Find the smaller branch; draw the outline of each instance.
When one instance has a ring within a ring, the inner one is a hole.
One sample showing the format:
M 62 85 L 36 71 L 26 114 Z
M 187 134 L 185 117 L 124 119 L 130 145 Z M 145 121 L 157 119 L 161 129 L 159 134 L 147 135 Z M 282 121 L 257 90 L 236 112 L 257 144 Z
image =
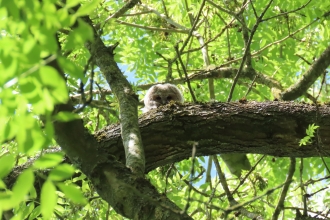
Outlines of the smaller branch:
M 192 148 L 192 154 L 191 161 L 192 161 L 190 173 L 190 182 L 188 192 L 188 196 L 186 205 L 181 214 L 185 214 L 187 211 L 190 205 L 190 200 L 192 187 L 194 176 L 195 157 L 196 153 L 196 145 L 198 145 L 198 143 L 196 142 L 194 142 Z
M 312 213 L 317 215 L 318 216 L 323 217 L 325 219 L 329 219 L 329 217 L 327 215 L 321 214 L 320 215 L 321 211 L 314 211 L 310 209 L 309 208 L 308 213 Z M 297 210 L 303 210 L 303 208 L 295 207 L 284 207 L 284 209 Z M 314 217 L 316 217 L 315 215 Z M 307 217 L 307 214 L 306 215 Z
M 325 50 L 320 56 L 310 67 L 295 84 L 290 87 L 284 92 L 281 95 L 281 99 L 284 100 L 293 100 L 299 97 L 304 94 L 307 90 L 324 71 L 330 64 L 330 46 L 328 46 Z
M 149 11 L 153 12 L 155 14 L 159 17 L 163 19 L 170 24 L 178 28 L 184 30 L 188 30 L 189 32 L 189 29 L 185 27 L 174 21 L 168 17 L 166 15 L 162 14 L 155 9 L 151 7 L 144 4 L 138 4 L 142 7 L 148 10 Z
M 219 164 L 220 164 L 218 159 L 216 155 L 212 155 L 211 157 L 215 165 L 219 178 L 219 180 L 222 186 L 224 191 L 225 191 L 227 198 L 231 206 L 234 205 L 238 204 L 237 203 L 233 197 L 232 193 L 230 191 L 225 177 Z
M 318 93 L 316 97 L 315 98 L 317 101 L 321 93 L 323 86 L 324 84 L 325 86 L 326 72 L 327 71 L 323 71 L 323 75 L 320 88 Z
M 290 160 L 290 166 L 288 171 L 287 178 L 285 182 L 281 193 L 280 198 L 276 207 L 274 213 L 272 217 L 273 220 L 277 220 L 279 215 L 281 211 L 284 207 L 284 203 L 285 199 L 286 196 L 291 182 L 292 182 L 292 178 L 295 171 L 295 168 L 296 162 L 295 158 L 291 157 Z
M 199 72 L 192 74 L 191 73 L 188 77 L 190 81 L 194 81 L 199 80 L 213 78 L 232 78 L 235 76 L 235 72 L 237 72 L 237 68 L 232 68 L 228 67 L 224 68 L 220 66 L 215 68 L 211 70 L 203 70 Z M 268 86 L 270 88 L 277 88 L 281 90 L 282 90 L 282 87 L 280 83 L 268 76 L 258 72 L 257 73 L 251 71 L 246 69 L 244 69 L 241 77 L 245 77 L 250 79 L 254 79 L 256 73 L 257 74 L 258 76 L 255 81 L 258 83 Z M 170 83 L 177 84 L 181 84 L 185 82 L 185 79 L 178 78 L 174 80 Z M 138 88 L 145 90 L 149 89 L 150 87 L 154 85 L 155 84 L 147 84 L 143 85 L 139 85 Z
M 184 33 L 186 34 L 190 32 L 187 30 L 179 29 L 175 29 L 161 28 L 151 27 L 135 24 L 130 23 L 120 20 L 116 20 L 117 23 L 129 26 L 138 28 L 152 31 L 159 31 L 175 33 Z
M 309 179 L 305 184 L 304 182 L 303 186 L 307 186 L 311 184 L 315 184 L 314 183 L 328 179 L 330 179 L 330 176 L 325 176 L 327 177 L 323 177 L 315 180 L 311 179 Z
M 191 182 L 190 184 L 189 181 L 185 180 L 182 181 L 188 186 L 192 188 L 191 189 L 197 193 L 202 195 L 206 197 L 210 196 L 208 195 L 210 194 L 205 193 L 201 191 L 200 191 L 193 186 Z M 174 165 L 173 170 L 175 170 L 178 174 L 181 179 L 183 176 L 176 168 Z M 196 176 L 194 179 L 196 180 Z M 165 192 L 166 194 L 166 191 Z
M 139 12 L 130 14 L 124 14 L 119 17 L 126 17 L 139 16 L 140 15 L 152 13 L 151 11 L 141 11 L 143 12 Z
M 286 15 L 300 10 L 307 6 L 312 0 L 309 0 L 307 3 L 296 9 L 286 12 L 280 14 L 267 18 L 266 18 L 261 21 L 265 21 L 276 18 L 277 17 Z
M 210 0 L 206 0 L 207 2 L 213 6 L 221 11 L 233 16 L 234 17 L 236 18 L 237 16 L 235 13 L 225 8 L 224 8 Z
M 252 82 L 247 91 L 245 95 L 245 97 L 247 97 L 251 90 L 254 84 L 256 79 L 257 79 L 258 75 L 256 73 L 255 77 Z
M 189 78 L 188 77 L 186 69 L 181 58 L 178 47 L 178 43 L 177 43 L 174 48 L 175 48 L 175 50 L 177 54 L 177 56 L 184 72 L 186 81 L 191 95 L 195 104 L 197 101 L 193 91 L 191 87 Z
M 305 189 L 303 183 L 303 176 L 304 160 L 303 158 L 300 158 L 300 165 L 299 169 L 300 179 L 300 186 L 302 198 L 303 201 L 304 197 Z
M 225 177 L 221 169 L 217 156 L 213 155 L 212 158 L 219 176 L 219 180 L 227 196 L 227 198 L 231 207 L 227 210 L 226 209 L 225 214 L 226 218 L 228 214 L 232 211 L 233 211 L 232 208 L 235 207 L 239 206 L 238 208 L 241 214 L 248 217 L 252 219 L 254 218 L 258 218 L 259 216 L 258 214 L 252 213 L 246 210 L 243 206 L 243 205 L 238 204 L 238 202 L 233 198 L 233 194 L 230 191 Z
M 168 178 L 171 170 L 174 169 L 175 169 L 174 163 L 172 163 L 167 171 L 165 175 L 165 185 L 164 194 L 166 194 L 167 190 Z
M 250 0 L 251 4 L 255 17 L 258 19 L 258 16 L 255 8 L 252 1 L 251 2 Z
M 90 85 L 89 96 L 88 100 L 86 100 L 85 95 L 84 89 L 84 85 L 82 81 L 81 81 L 80 85 L 80 89 L 81 97 L 83 101 L 83 103 L 81 107 L 76 109 L 72 112 L 77 113 L 79 113 L 80 112 L 93 101 L 93 89 L 94 79 L 93 81 L 94 75 L 94 66 L 92 62 L 92 65 L 91 70 L 92 68 L 90 79 Z M 86 73 L 87 68 L 89 65 L 91 61 L 91 57 L 89 60 L 89 61 L 85 67 L 85 71 L 84 72 Z
M 232 210 L 233 212 L 232 208 L 235 207 L 240 206 L 236 209 L 239 209 L 240 213 L 245 216 L 252 219 L 254 218 L 258 218 L 259 216 L 260 215 L 247 211 L 243 206 L 246 204 L 242 205 L 238 204 L 238 202 L 233 198 L 233 194 L 230 191 L 227 182 L 219 164 L 218 158 L 214 155 L 213 154 L 212 158 L 216 167 L 220 181 L 221 184 L 227 196 L 228 200 L 230 204 L 230 208 L 225 211 L 225 215 L 227 216 Z
M 212 188 L 211 176 L 212 162 L 212 160 L 210 156 L 209 156 L 207 168 L 206 175 L 205 183 L 210 183 L 210 187 L 212 190 L 213 186 Z
M 164 0 L 161 0 L 162 4 L 166 17 L 169 17 L 166 7 Z
M 313 196 L 318 193 L 324 190 L 329 189 L 329 187 L 324 187 L 311 194 L 306 194 L 307 197 L 309 197 Z
M 232 193 L 233 194 L 235 194 L 237 190 L 238 190 L 240 186 L 242 186 L 245 181 L 248 177 L 255 169 L 258 164 L 267 156 L 265 155 L 263 155 L 256 163 L 249 171 L 240 182 L 238 186 L 236 187 Z
M 139 1 L 140 0 L 129 0 L 124 6 L 113 14 L 111 15 L 104 21 L 104 26 L 107 22 L 108 21 L 113 18 L 117 18 L 121 16 L 136 5 Z
M 243 203 L 238 204 L 234 206 L 230 207 L 227 209 L 226 210 L 227 213 L 229 213 L 239 209 L 242 207 L 243 207 L 267 195 L 270 195 L 271 194 L 276 190 L 284 186 L 286 184 L 282 184 L 278 186 L 268 190 L 262 195 L 255 197 L 252 199 Z
M 236 86 L 238 79 L 243 69 L 244 64 L 250 50 L 250 45 L 251 45 L 254 34 L 256 32 L 257 28 L 262 21 L 262 19 L 264 15 L 270 6 L 273 1 L 274 0 L 270 0 L 268 4 L 265 8 L 264 10 L 258 18 L 251 32 L 250 37 L 245 49 L 244 53 L 243 58 L 240 65 L 239 70 L 238 70 L 233 82 L 230 92 L 228 97 L 227 102 L 229 102 L 231 101 L 235 86 Z
M 206 0 L 203 0 L 200 7 L 199 11 L 196 17 L 193 25 L 189 32 L 188 36 L 185 41 L 184 41 L 182 46 L 180 50 L 180 53 L 181 55 L 185 47 L 189 41 L 194 32 L 196 26 L 200 17 L 202 10 L 205 5 Z
M 302 56 L 298 54 L 294 54 L 300 58 L 309 65 L 312 65 L 312 63 L 307 60 Z
M 239 15 L 241 15 L 244 10 L 246 5 L 242 7 L 240 11 L 237 13 L 234 12 L 226 9 L 222 7 L 219 5 L 218 5 L 212 1 L 208 0 L 206 0 L 207 2 L 213 6 L 221 11 L 222 11 L 234 17 L 238 22 L 242 23 L 241 19 L 240 19 Z

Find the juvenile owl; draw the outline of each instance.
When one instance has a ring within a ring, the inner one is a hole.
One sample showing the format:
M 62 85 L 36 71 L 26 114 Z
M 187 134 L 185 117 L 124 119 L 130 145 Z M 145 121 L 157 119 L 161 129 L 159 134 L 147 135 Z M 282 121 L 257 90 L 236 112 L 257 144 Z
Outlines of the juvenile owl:
M 156 108 L 162 105 L 166 105 L 168 103 L 172 100 L 183 104 L 184 100 L 183 96 L 181 92 L 175 85 L 167 83 L 163 84 L 158 84 L 151 87 L 147 92 L 144 98 L 144 102 L 145 106 L 142 112 L 146 112 L 154 108 Z

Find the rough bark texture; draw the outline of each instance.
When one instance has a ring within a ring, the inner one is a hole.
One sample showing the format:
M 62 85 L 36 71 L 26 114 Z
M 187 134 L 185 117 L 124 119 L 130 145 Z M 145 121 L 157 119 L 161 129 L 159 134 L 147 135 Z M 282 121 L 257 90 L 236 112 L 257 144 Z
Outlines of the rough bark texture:
M 113 156 L 104 153 L 97 148 L 98 144 L 95 138 L 84 129 L 82 120 L 76 120 L 68 122 L 54 122 L 55 134 L 55 138 L 57 142 L 61 146 L 75 166 L 81 169 L 88 177 L 93 184 L 100 196 L 106 201 L 120 214 L 128 218 L 135 219 L 192 219 L 186 214 L 181 214 L 181 210 L 172 202 L 166 197 L 157 192 L 150 182 L 133 173 L 122 163 L 115 160 Z M 72 105 L 67 104 L 63 105 L 58 105 L 55 112 L 66 111 L 72 110 Z M 121 137 L 118 141 L 122 144 Z
M 330 107 L 325 105 L 317 107 L 313 105 L 290 102 L 249 102 L 244 104 L 238 103 L 218 103 L 178 106 L 174 104 L 161 107 L 142 115 L 139 122 L 143 142 L 145 147 L 146 163 L 146 172 L 163 165 L 191 157 L 192 142 L 198 142 L 196 156 L 224 153 L 247 153 L 264 154 L 282 157 L 310 157 L 327 156 L 330 152 Z M 120 136 L 120 128 L 117 124 L 98 131 L 95 135 L 99 143 L 100 149 L 106 154 L 114 154 L 120 161 L 125 158 Z M 312 144 L 305 146 L 299 146 L 299 140 L 306 136 L 306 129 L 312 122 L 320 126 L 318 133 L 320 140 L 318 144 L 314 139 Z
M 138 114 L 137 110 L 138 102 L 138 97 L 133 90 L 131 85 L 118 67 L 114 59 L 114 50 L 116 46 L 106 47 L 102 40 L 100 39 L 95 30 L 94 35 L 96 39 L 92 42 L 86 42 L 86 47 L 90 52 L 96 64 L 100 69 L 107 81 L 112 91 L 118 100 L 119 104 L 121 123 L 122 140 L 124 144 L 126 159 L 126 166 L 130 168 L 135 173 L 143 177 L 145 166 L 145 161 L 144 150 L 138 125 Z M 84 17 L 85 21 L 93 27 L 92 22 L 88 17 Z

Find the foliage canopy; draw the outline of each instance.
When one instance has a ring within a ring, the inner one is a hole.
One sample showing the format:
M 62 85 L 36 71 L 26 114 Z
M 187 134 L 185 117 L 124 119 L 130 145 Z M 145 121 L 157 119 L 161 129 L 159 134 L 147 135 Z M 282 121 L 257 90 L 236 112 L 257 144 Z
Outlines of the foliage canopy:
M 103 194 L 99 195 L 91 175 L 100 164 L 88 164 L 88 154 L 85 159 L 76 157 L 80 148 L 86 150 L 84 143 L 89 143 L 89 137 L 74 145 L 76 135 L 81 135 L 78 130 L 70 130 L 66 137 L 57 126 L 82 120 L 85 128 L 91 134 L 110 124 L 121 123 L 126 156 L 126 166 L 130 168 L 133 174 L 141 177 L 145 162 L 143 150 L 137 147 L 138 157 L 131 153 L 130 134 L 136 135 L 133 145 L 142 147 L 138 129 L 136 93 L 142 98 L 148 88 L 155 83 L 166 82 L 176 83 L 182 91 L 187 102 L 266 101 L 278 99 L 312 103 L 327 103 L 329 98 L 328 75 L 330 60 L 330 2 L 313 0 L 297 1 L 282 1 L 262 0 L 256 1 L 168 0 L 156 1 L 40 0 L 0 0 L 0 158 L 0 216 L 13 219 L 113 219 L 138 218 L 110 205 Z M 330 197 L 326 187 L 329 183 L 329 158 L 321 157 L 309 158 L 279 158 L 251 153 L 248 158 L 253 168 L 250 172 L 244 170 L 240 178 L 231 174 L 219 155 L 198 157 L 157 168 L 144 176 L 157 190 L 173 202 L 190 217 L 196 219 L 222 219 L 226 218 L 249 219 L 257 218 L 270 219 L 293 219 L 296 215 L 296 210 L 328 219 Z M 301 128 L 307 131 L 306 137 L 301 140 L 301 147 L 316 140 L 318 126 L 317 122 L 309 127 Z M 64 111 L 60 109 L 65 105 L 71 105 Z M 65 151 L 55 150 L 60 145 Z M 130 83 L 119 76 L 125 76 Z

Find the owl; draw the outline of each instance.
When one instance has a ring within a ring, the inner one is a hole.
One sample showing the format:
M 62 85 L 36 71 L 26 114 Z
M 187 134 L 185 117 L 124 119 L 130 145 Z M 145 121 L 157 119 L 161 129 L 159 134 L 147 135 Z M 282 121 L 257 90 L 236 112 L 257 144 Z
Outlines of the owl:
M 150 110 L 158 107 L 162 105 L 166 105 L 168 103 L 173 100 L 173 101 L 181 103 L 185 102 L 183 96 L 181 92 L 175 85 L 167 83 L 164 84 L 158 84 L 151 87 L 147 92 L 144 98 L 144 102 L 145 106 L 142 112 L 146 112 Z

